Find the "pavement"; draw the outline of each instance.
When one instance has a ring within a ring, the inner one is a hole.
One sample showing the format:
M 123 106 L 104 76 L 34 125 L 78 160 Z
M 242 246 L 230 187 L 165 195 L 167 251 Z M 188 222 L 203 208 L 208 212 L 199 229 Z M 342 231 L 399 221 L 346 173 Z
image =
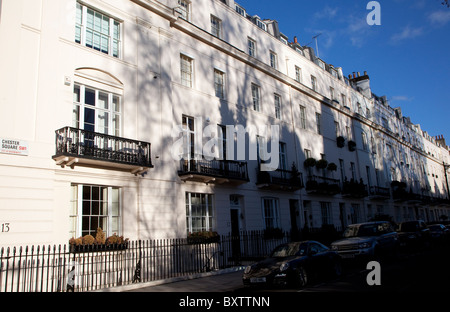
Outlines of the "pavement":
M 242 280 L 242 274 L 245 267 L 243 266 L 214 271 L 214 272 L 201 273 L 193 275 L 162 280 L 115 287 L 98 290 L 97 292 L 180 292 L 230 292 L 240 287 L 243 287 Z

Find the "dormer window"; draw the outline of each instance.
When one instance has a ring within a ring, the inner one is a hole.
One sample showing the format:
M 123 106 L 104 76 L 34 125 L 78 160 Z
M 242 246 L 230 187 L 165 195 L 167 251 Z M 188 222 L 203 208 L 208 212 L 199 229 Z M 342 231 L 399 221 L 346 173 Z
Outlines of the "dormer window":
M 260 28 L 265 31 L 267 31 L 267 25 L 263 22 L 257 17 L 256 18 L 256 25 Z
M 185 0 L 178 0 L 178 8 L 182 18 L 188 21 L 190 20 L 190 2 Z
M 246 10 L 242 7 L 237 4 L 235 4 L 235 8 L 237 13 L 245 17 L 246 17 L 247 13 L 246 15 Z

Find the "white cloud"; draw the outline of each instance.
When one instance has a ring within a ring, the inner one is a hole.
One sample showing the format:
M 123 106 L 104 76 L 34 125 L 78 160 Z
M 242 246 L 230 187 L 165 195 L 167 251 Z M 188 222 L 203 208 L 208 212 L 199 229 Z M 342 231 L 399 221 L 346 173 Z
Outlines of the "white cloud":
M 332 8 L 328 6 L 325 6 L 322 11 L 317 12 L 314 14 L 314 18 L 317 19 L 321 19 L 326 18 L 330 19 L 336 17 L 338 10 L 338 8 Z
M 408 39 L 412 39 L 421 36 L 423 33 L 423 29 L 422 27 L 414 28 L 409 26 L 405 26 L 401 32 L 393 34 L 391 37 L 391 42 L 395 43 L 404 40 Z
M 394 101 L 398 101 L 409 102 L 413 100 L 413 98 L 407 96 L 401 95 L 397 95 L 399 96 L 394 96 L 389 100 Z
M 433 25 L 439 26 L 443 26 L 449 22 L 450 22 L 450 11 L 435 11 L 428 16 L 428 18 Z

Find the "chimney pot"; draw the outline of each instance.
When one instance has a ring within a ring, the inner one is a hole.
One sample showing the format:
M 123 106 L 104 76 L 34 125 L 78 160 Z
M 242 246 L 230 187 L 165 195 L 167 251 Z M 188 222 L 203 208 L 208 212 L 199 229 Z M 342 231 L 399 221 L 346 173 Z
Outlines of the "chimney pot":
M 364 71 L 364 75 L 367 76 L 367 71 Z
M 360 77 L 360 72 L 357 72 L 357 76 Z
M 294 43 L 298 43 L 298 41 L 297 36 L 294 36 Z

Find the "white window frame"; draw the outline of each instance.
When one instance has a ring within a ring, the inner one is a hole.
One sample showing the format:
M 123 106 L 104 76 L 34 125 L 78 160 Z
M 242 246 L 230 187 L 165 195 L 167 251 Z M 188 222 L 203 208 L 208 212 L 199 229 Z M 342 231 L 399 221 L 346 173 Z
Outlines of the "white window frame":
M 181 84 L 186 87 L 191 88 L 193 88 L 194 84 L 194 59 L 184 54 L 180 54 L 180 76 Z
M 257 46 L 256 41 L 250 38 L 248 38 L 247 42 L 248 52 L 249 56 L 256 57 L 257 55 Z
M 302 105 L 300 105 L 300 126 L 302 129 L 306 129 L 306 123 L 307 125 L 306 118 L 306 107 Z
M 181 17 L 186 20 L 189 21 L 190 21 L 191 11 L 191 1 L 182 0 L 178 0 L 178 8 L 180 9 Z
M 318 134 L 321 135 L 322 133 L 322 127 L 321 114 L 316 112 L 316 129 Z
M 236 12 L 242 16 L 246 17 L 246 10 L 242 7 L 236 3 L 235 4 L 235 8 Z
M 195 233 L 205 231 L 213 231 L 215 227 L 215 220 L 214 213 L 215 215 L 214 194 L 199 193 L 191 192 L 186 192 L 186 229 L 187 233 Z M 192 201 L 193 196 L 199 196 L 201 204 L 204 198 L 205 207 L 201 207 L 204 205 L 200 204 L 200 209 L 205 210 L 200 212 L 201 213 L 200 217 L 195 215 L 195 210 L 193 213 L 193 208 L 199 209 L 199 207 L 194 207 Z M 200 223 L 205 225 L 199 227 L 194 225 L 195 222 L 193 222 L 195 218 L 201 219 Z M 205 214 L 202 213 L 205 212 Z
M 317 91 L 317 78 L 315 76 L 311 75 L 311 84 L 312 90 Z
M 213 15 L 211 15 L 211 34 L 214 36 L 218 38 L 222 38 L 222 20 Z
M 270 51 L 270 66 L 275 69 L 278 69 L 278 58 L 277 54 L 273 51 Z
M 122 104 L 122 98 L 120 94 L 76 82 L 74 85 L 73 95 L 74 93 L 72 120 L 72 126 L 75 128 L 86 130 L 84 126 L 86 122 L 85 117 L 85 113 L 87 109 L 95 110 L 94 132 L 120 137 L 122 134 L 122 124 L 123 118 L 122 113 L 123 109 Z M 95 106 L 87 104 L 85 96 L 86 92 L 86 88 L 95 92 Z M 108 99 L 108 108 L 97 107 L 100 101 L 100 94 L 107 95 Z M 108 114 L 108 119 L 102 122 L 106 124 L 108 131 L 106 133 L 99 128 L 102 123 L 100 119 L 102 115 Z M 77 100 L 75 90 L 77 87 L 79 91 L 79 97 Z M 118 110 L 114 110 L 116 106 L 118 106 Z M 77 119 L 74 118 L 76 114 Z
M 222 71 L 216 68 L 214 70 L 214 82 L 215 96 L 221 99 L 224 99 L 225 97 L 225 73 Z
M 300 67 L 296 66 L 295 67 L 296 81 L 300 83 L 302 82 L 302 69 Z
M 105 54 L 118 58 L 122 58 L 122 28 L 123 22 L 120 20 L 93 8 L 77 2 L 76 5 L 76 12 L 75 41 L 83 46 L 87 47 Z M 108 20 L 109 31 L 107 35 L 96 29 L 89 29 L 87 24 L 88 10 L 93 11 L 95 16 L 100 15 L 102 22 L 104 22 L 104 18 Z M 92 38 L 92 46 L 89 46 L 87 39 L 87 34 L 90 30 L 94 36 L 94 34 L 100 35 L 102 41 L 102 36 L 106 35 L 108 40 L 108 46 L 107 51 L 102 51 L 102 45 L 100 41 L 98 50 L 95 46 L 94 37 Z M 114 31 L 117 29 L 118 27 L 118 31 Z
M 262 207 L 262 212 L 264 227 L 266 229 L 273 229 L 280 228 L 281 225 L 279 217 L 279 200 L 278 198 L 270 197 L 264 197 L 263 196 L 261 205 Z
M 102 188 L 106 190 L 107 192 L 106 200 L 102 202 L 98 202 L 100 211 L 102 204 L 106 206 L 107 213 L 99 216 L 104 216 L 106 219 L 106 226 L 103 226 L 102 229 L 108 237 L 114 234 L 121 235 L 122 233 L 122 188 L 113 186 L 107 186 L 84 184 L 71 184 L 71 211 L 68 213 L 71 221 L 69 236 L 74 237 L 80 237 L 89 234 L 95 236 L 96 229 L 92 229 L 89 233 L 83 230 L 83 223 L 88 217 L 91 223 L 91 218 L 95 217 L 98 215 L 93 215 L 91 210 L 89 215 L 83 215 L 83 202 L 89 202 L 92 209 L 92 203 L 97 201 L 87 200 L 83 198 L 83 187 L 95 188 L 99 188 L 101 193 Z M 117 201 L 114 201 L 113 194 L 113 190 L 117 190 Z M 114 218 L 116 218 L 116 228 L 112 228 Z M 115 215 L 114 210 L 118 210 Z M 117 204 L 116 208 L 113 207 Z
M 261 96 L 260 87 L 257 85 L 252 83 L 251 86 L 252 96 L 252 100 L 253 110 L 256 111 L 260 112 L 261 110 Z
M 281 96 L 277 94 L 274 94 L 274 100 L 275 118 L 282 120 L 282 115 L 281 111 L 282 103 Z
M 190 167 L 190 160 L 196 160 L 197 158 L 195 147 L 196 132 L 195 129 L 195 118 L 186 115 L 182 115 L 182 128 L 185 133 L 184 132 L 185 137 L 185 141 L 183 145 L 183 152 L 182 157 L 187 161 Z

